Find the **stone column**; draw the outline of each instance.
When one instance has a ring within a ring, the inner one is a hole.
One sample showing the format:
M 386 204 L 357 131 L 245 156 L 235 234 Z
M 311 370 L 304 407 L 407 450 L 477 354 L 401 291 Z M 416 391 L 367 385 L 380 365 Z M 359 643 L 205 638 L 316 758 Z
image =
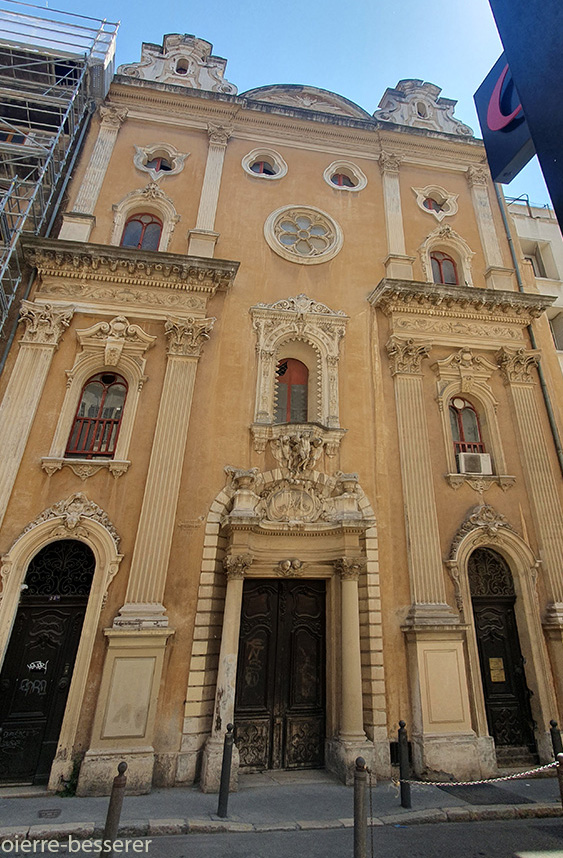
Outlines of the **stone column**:
M 0 525 L 3 520 L 13 488 L 54 354 L 65 330 L 70 323 L 74 310 L 70 307 L 53 307 L 47 304 L 42 305 L 23 300 L 19 318 L 26 330 L 19 344 L 19 352 L 0 407 L 0 448 L 2 452 L 2 467 L 0 471 Z
M 168 621 L 162 604 L 188 430 L 195 377 L 202 346 L 208 337 L 216 319 L 167 319 L 164 329 L 169 340 L 167 365 L 133 556 L 125 603 L 114 623 L 114 627 L 123 627 L 131 624 L 136 628 L 166 627 Z
M 383 152 L 379 155 L 379 164 L 382 176 L 384 206 L 387 232 L 388 254 L 385 260 L 387 278 L 406 279 L 413 279 L 412 266 L 414 258 L 406 255 L 400 192 L 399 173 L 400 157 Z
M 227 582 L 217 680 L 215 703 L 211 734 L 205 745 L 202 764 L 201 789 L 205 792 L 219 792 L 224 737 L 228 723 L 234 723 L 234 714 L 238 650 L 244 578 L 246 571 L 252 563 L 252 555 L 247 554 L 227 555 L 224 560 L 224 566 Z M 231 789 L 235 789 L 238 781 L 238 752 L 234 746 L 231 774 Z
M 495 228 L 488 190 L 490 178 L 489 170 L 483 166 L 470 166 L 466 174 L 471 194 L 486 265 L 485 278 L 487 288 L 512 290 L 513 269 L 504 267 L 501 249 Z
M 341 557 L 334 562 L 335 571 L 340 578 L 341 602 L 341 616 L 340 620 L 341 634 L 340 665 L 341 669 L 340 714 L 338 736 L 327 743 L 327 766 L 338 775 L 340 779 L 349 785 L 353 783 L 355 759 L 361 755 L 372 769 L 374 754 L 373 743 L 368 740 L 364 731 L 360 636 L 359 601 L 358 582 L 360 573 L 365 567 L 366 561 L 362 558 Z
M 457 621 L 457 616 L 447 604 L 436 506 L 433 484 L 429 438 L 425 414 L 425 405 L 421 367 L 422 360 L 428 357 L 431 345 L 415 343 L 411 338 L 404 341 L 392 336 L 387 345 L 394 382 L 406 527 L 412 604 L 410 619 L 413 623 L 432 623 Z
M 216 213 L 224 159 L 227 143 L 233 128 L 210 124 L 208 128 L 209 144 L 207 160 L 195 229 L 189 231 L 188 254 L 210 258 L 214 256 L 214 250 L 219 234 L 214 231 Z
M 166 643 L 173 630 L 169 628 L 163 601 L 197 366 L 203 344 L 207 339 L 216 319 L 170 318 L 165 322 L 165 332 L 169 340 L 167 365 L 130 572 L 125 602 L 111 629 L 105 631 L 108 642 L 90 747 L 81 767 L 78 791 L 81 795 L 108 794 L 118 759 L 124 759 L 129 765 L 128 788 L 136 793 L 150 792 L 154 763 L 153 736 Z
M 127 107 L 101 106 L 99 110 L 101 120 L 97 139 L 74 205 L 73 211 L 63 215 L 63 224 L 58 238 L 77 241 L 88 241 L 95 222 L 94 211 L 109 163 L 119 130 L 128 113 Z
M 506 384 L 511 394 L 520 442 L 521 455 L 534 523 L 538 537 L 541 560 L 541 570 L 547 594 L 548 604 L 544 619 L 544 625 L 559 705 L 559 717 L 563 716 L 563 512 L 559 496 L 556 477 L 550 456 L 550 441 L 543 429 L 535 390 L 536 382 L 531 372 L 540 360 L 537 352 L 528 352 L 523 348 L 512 350 L 504 348 L 497 355 Z

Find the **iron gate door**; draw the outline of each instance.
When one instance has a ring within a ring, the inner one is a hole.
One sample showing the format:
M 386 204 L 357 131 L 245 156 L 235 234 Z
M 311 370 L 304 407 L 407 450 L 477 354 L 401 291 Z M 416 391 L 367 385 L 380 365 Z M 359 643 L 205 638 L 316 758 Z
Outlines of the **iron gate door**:
M 325 581 L 310 581 L 249 579 L 244 583 L 235 708 L 236 742 L 240 755 L 240 766 L 253 769 L 304 768 L 322 767 L 324 761 L 325 717 Z

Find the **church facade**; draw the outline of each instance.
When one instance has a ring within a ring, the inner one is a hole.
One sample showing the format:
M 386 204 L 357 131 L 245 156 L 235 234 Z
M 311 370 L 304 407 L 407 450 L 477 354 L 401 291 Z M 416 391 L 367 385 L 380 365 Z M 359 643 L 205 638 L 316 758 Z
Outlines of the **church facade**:
M 235 779 L 250 770 L 325 767 L 349 784 L 356 756 L 364 756 L 377 777 L 391 776 L 398 720 L 407 721 L 414 768 L 424 777 L 487 778 L 507 764 L 550 760 L 549 722 L 563 707 L 563 537 L 561 495 L 561 376 L 545 312 L 553 299 L 542 295 L 516 241 L 512 250 L 481 142 L 454 115 L 455 104 L 430 83 L 405 79 L 386 91 L 374 115 L 340 95 L 309 86 L 273 85 L 238 94 L 208 41 L 172 34 L 161 45 L 143 44 L 141 62 L 121 66 L 93 122 L 74 176 L 58 239 L 28 239 L 25 258 L 35 277 L 1 381 L 0 442 L 5 458 L 0 484 L 1 599 L 0 603 L 1 703 L 0 778 L 4 783 L 72 783 L 80 794 L 107 794 L 119 760 L 127 760 L 130 791 L 198 782 L 206 792 L 218 789 L 224 735 L 229 722 L 236 728 Z

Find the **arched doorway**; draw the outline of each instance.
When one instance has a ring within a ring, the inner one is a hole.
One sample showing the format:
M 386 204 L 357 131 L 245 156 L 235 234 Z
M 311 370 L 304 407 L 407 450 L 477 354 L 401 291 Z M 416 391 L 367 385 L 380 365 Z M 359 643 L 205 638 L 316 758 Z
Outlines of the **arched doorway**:
M 46 784 L 56 751 L 95 566 L 94 552 L 85 544 L 77 540 L 67 539 L 49 543 L 34 556 L 28 566 L 17 613 L 0 678 L 0 782 Z
M 512 575 L 508 564 L 500 554 L 491 548 L 476 548 L 470 555 L 468 563 L 468 575 L 477 641 L 486 713 L 490 736 L 494 738 L 498 763 L 535 762 L 537 750 L 534 735 L 534 725 L 530 704 L 531 693 L 527 685 L 514 608 L 516 597 Z

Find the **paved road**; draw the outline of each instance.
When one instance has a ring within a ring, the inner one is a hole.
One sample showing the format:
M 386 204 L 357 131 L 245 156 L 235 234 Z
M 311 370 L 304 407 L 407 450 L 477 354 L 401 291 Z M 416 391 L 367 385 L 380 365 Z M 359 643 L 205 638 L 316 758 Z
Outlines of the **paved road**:
M 563 858 L 563 821 L 559 819 L 533 819 L 529 820 L 503 820 L 488 822 L 458 823 L 377 827 L 374 831 L 374 858 L 479 858 L 513 858 L 514 852 L 548 850 L 544 858 Z M 142 851 L 134 853 L 130 844 L 127 855 L 139 854 L 154 858 L 353 858 L 353 830 L 332 830 L 248 833 L 195 834 L 154 838 Z M 74 851 L 77 856 L 85 855 L 83 851 Z

